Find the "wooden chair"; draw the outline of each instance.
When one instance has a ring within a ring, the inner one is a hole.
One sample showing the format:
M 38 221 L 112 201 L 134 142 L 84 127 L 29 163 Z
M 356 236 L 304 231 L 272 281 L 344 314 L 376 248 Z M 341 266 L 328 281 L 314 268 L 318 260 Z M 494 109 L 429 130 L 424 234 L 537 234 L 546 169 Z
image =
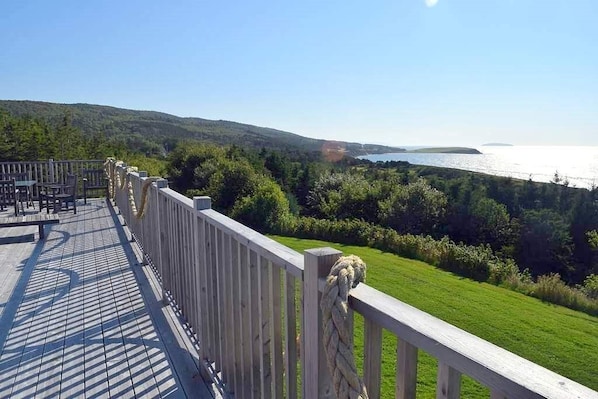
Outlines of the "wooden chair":
M 74 214 L 78 213 L 76 207 L 77 197 L 77 183 L 78 179 L 76 175 L 69 174 L 66 180 L 66 184 L 62 185 L 62 186 L 59 192 L 54 192 L 50 195 L 49 195 L 56 210 L 62 210 L 64 205 L 66 205 L 66 210 L 70 209 L 69 208 L 69 203 L 72 202 Z
M 10 180 L 14 179 L 16 182 L 28 180 L 29 178 L 27 173 L 5 173 L 0 175 L 0 180 Z M 28 190 L 24 188 L 17 189 L 19 195 L 18 196 L 19 202 L 21 203 L 21 207 L 23 207 L 22 203 L 25 199 L 28 209 L 30 204 L 30 198 L 29 194 L 30 194 Z M 32 200 L 31 203 L 32 205 Z
M 0 211 L 9 206 L 14 205 L 15 211 L 15 216 L 19 215 L 18 214 L 18 202 L 19 194 L 16 188 L 14 179 L 9 180 L 0 180 Z M 22 208 L 22 201 L 21 206 Z
M 88 203 L 87 202 L 87 191 L 96 190 L 102 190 L 104 195 L 108 196 L 108 179 L 106 173 L 103 169 L 83 169 L 83 188 L 84 204 Z

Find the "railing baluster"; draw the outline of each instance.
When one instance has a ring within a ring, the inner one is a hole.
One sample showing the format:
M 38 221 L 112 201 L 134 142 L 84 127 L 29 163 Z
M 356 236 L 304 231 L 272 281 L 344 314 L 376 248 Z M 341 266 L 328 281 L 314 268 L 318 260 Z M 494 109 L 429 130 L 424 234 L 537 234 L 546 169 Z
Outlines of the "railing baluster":
M 261 396 L 266 399 L 272 398 L 273 392 L 271 360 L 272 359 L 271 342 L 272 337 L 270 333 L 270 329 L 274 315 L 270 311 L 270 307 L 271 303 L 269 281 L 270 275 L 269 271 L 270 267 L 268 260 L 260 256 L 258 267 L 258 281 L 260 298 L 259 309 L 259 332 L 260 334 L 258 342 L 260 361 L 259 360 L 260 372 L 260 377 L 262 389 Z
M 252 389 L 251 391 L 252 374 L 251 361 L 252 357 L 251 352 L 252 348 L 250 311 L 249 306 L 249 275 L 247 247 L 241 243 L 239 244 L 240 250 L 240 269 L 239 282 L 240 286 L 241 302 L 239 307 L 241 324 L 242 354 L 243 363 L 242 372 L 243 383 L 242 392 L 242 397 L 251 397 Z
M 184 238 L 183 265 L 184 275 L 183 279 L 185 284 L 185 307 L 187 308 L 187 312 L 183 316 L 187 323 L 191 323 L 191 316 L 194 312 L 194 308 L 192 299 L 193 293 L 191 283 L 193 280 L 192 256 L 193 252 L 192 244 L 192 212 L 184 208 L 183 210 L 184 216 L 183 222 L 184 226 Z
M 211 341 L 210 345 L 211 351 L 211 362 L 218 362 L 219 357 L 218 348 L 218 343 L 220 332 L 217 315 L 218 308 L 217 293 L 217 260 L 216 256 L 217 250 L 216 229 L 214 225 L 209 224 L 210 248 L 209 255 L 210 261 L 208 262 L 209 272 L 209 305 L 210 313 L 211 333 L 210 337 Z
M 223 319 L 223 327 L 222 331 L 224 336 L 224 356 L 222 368 L 222 379 L 227 393 L 232 392 L 234 384 L 234 355 L 233 312 L 232 297 L 234 293 L 231 286 L 231 277 L 232 269 L 231 264 L 232 260 L 231 253 L 231 242 L 230 235 L 223 232 L 222 243 L 222 283 L 223 307 L 221 310 L 221 316 Z
M 416 397 L 417 370 L 418 354 L 418 348 L 399 338 L 397 341 L 397 361 L 396 384 L 396 399 L 412 399 Z
M 460 397 L 461 375 L 457 370 L 438 360 L 438 373 L 437 382 L 436 399 L 457 399 Z
M 248 249 L 249 255 L 249 262 L 248 266 L 249 276 L 249 292 L 250 330 L 251 338 L 250 343 L 252 351 L 251 354 L 252 376 L 252 394 L 254 398 L 258 398 L 262 397 L 261 391 L 265 388 L 261 386 L 262 380 L 260 376 L 261 350 L 260 331 L 261 329 L 259 313 L 260 305 L 260 297 L 258 277 L 258 257 L 255 251 Z
M 364 353 L 364 382 L 368 390 L 368 395 L 373 398 L 380 398 L 381 365 L 382 341 L 382 328 L 374 322 L 366 318 L 364 328 L 364 340 L 365 344 Z
M 217 291 L 217 308 L 215 309 L 217 313 L 217 319 L 219 331 L 218 340 L 218 368 L 224 375 L 226 353 L 227 349 L 225 345 L 226 328 L 225 325 L 225 316 L 224 312 L 226 311 L 225 304 L 225 285 L 224 281 L 225 277 L 223 253 L 224 242 L 223 241 L 223 232 L 218 228 L 216 232 L 217 250 L 216 255 L 217 263 L 216 261 Z
M 295 278 L 288 273 L 284 273 L 285 299 L 285 322 L 287 334 L 286 333 L 285 346 L 285 383 L 287 391 L 287 399 L 293 399 L 297 398 L 297 333 L 296 302 L 295 298 L 296 294 L 295 282 Z
M 241 299 L 240 276 L 239 245 L 237 239 L 231 239 L 232 271 L 231 276 L 231 280 L 233 291 L 233 307 L 234 337 L 235 367 L 234 392 L 236 397 L 242 397 L 243 381 L 243 350 L 242 341 L 243 337 L 242 332 L 242 322 L 241 318 L 242 312 L 241 307 L 242 297 Z
M 271 312 L 272 316 L 271 331 L 272 374 L 274 385 L 273 397 L 278 398 L 282 397 L 283 379 L 283 373 L 282 338 L 281 291 L 281 269 L 270 262 L 269 266 L 270 284 Z
M 491 390 L 490 399 L 507 399 L 507 396 L 506 396 L 502 393 L 496 390 Z

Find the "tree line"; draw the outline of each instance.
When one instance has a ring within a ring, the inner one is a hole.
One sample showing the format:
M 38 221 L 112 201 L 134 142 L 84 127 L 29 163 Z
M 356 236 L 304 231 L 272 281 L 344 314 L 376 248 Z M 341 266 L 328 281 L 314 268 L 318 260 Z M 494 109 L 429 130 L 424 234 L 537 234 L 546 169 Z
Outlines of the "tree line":
M 100 159 L 113 155 L 123 156 L 134 153 L 149 154 L 158 154 L 155 148 L 159 145 L 136 136 L 130 137 L 108 137 L 100 132 L 86 135 L 72 124 L 73 115 L 66 111 L 60 119 L 51 120 L 29 116 L 14 116 L 0 109 L 0 161 L 9 161 L 39 160 L 56 159 Z

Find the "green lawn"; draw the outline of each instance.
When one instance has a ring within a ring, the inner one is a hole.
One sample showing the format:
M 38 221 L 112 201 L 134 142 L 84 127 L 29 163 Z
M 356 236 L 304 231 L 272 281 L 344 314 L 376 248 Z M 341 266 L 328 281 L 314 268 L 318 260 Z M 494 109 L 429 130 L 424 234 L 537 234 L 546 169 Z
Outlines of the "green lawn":
M 563 307 L 545 303 L 533 298 L 489 284 L 475 282 L 420 262 L 365 247 L 350 246 L 319 241 L 273 236 L 275 240 L 300 252 L 306 249 L 329 246 L 339 249 L 345 254 L 359 255 L 367 263 L 367 284 L 407 303 L 530 360 L 598 391 L 598 318 Z M 394 397 L 394 372 L 396 339 L 385 332 L 383 347 L 383 397 Z M 436 369 L 436 360 L 425 354 L 420 354 L 420 363 L 418 367 L 418 397 L 434 397 Z M 469 378 L 465 378 L 462 389 L 463 397 L 477 398 L 488 392 Z M 356 357 L 361 360 L 362 336 L 362 319 L 356 316 Z

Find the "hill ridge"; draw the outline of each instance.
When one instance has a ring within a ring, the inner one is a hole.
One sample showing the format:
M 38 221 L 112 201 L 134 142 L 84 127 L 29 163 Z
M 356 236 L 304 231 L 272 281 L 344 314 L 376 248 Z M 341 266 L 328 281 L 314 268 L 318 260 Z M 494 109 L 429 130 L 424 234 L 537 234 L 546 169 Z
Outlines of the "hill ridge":
M 330 150 L 354 156 L 376 153 L 401 152 L 405 149 L 380 145 L 310 138 L 293 133 L 273 128 L 226 120 L 214 120 L 197 117 L 183 117 L 154 110 L 134 110 L 105 105 L 82 103 L 67 104 L 27 100 L 0 100 L 0 109 L 16 116 L 30 116 L 59 121 L 67 115 L 71 116 L 73 126 L 78 127 L 86 136 L 101 132 L 110 137 L 149 139 L 163 143 L 188 139 L 204 141 L 222 145 L 231 144 L 261 148 L 316 151 Z

